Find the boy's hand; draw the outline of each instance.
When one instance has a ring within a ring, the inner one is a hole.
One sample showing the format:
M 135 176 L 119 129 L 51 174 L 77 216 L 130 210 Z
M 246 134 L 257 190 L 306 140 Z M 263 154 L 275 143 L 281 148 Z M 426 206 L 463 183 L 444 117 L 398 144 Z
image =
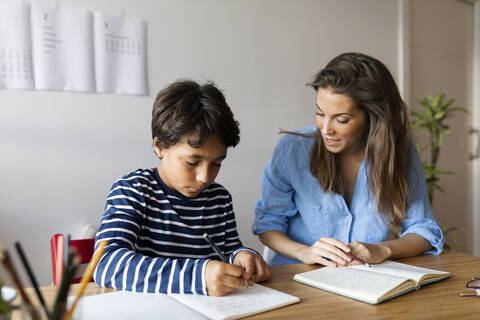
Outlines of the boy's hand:
M 246 250 L 242 250 L 236 254 L 233 263 L 236 265 L 240 266 L 245 270 L 248 275 L 247 279 L 249 287 L 255 282 L 259 282 L 268 280 L 273 276 L 266 262 L 261 258 L 255 254 Z
M 230 264 L 214 260 L 210 260 L 206 265 L 205 277 L 207 290 L 207 294 L 211 296 L 223 296 L 239 288 L 245 287 L 245 281 L 249 276 L 243 269 L 242 267 L 232 264 Z

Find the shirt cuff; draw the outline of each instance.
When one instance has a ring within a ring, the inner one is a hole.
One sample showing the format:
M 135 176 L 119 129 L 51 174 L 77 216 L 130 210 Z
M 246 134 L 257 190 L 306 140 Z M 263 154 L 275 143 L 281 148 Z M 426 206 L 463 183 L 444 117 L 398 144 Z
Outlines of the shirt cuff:
M 203 260 L 202 258 L 203 265 L 201 265 L 201 287 L 199 288 L 197 287 L 196 293 L 200 293 L 206 296 L 209 294 L 207 294 L 206 277 L 206 266 L 209 261 L 213 259 L 207 259 Z M 199 289 L 201 290 L 198 290 Z
M 246 247 L 241 247 L 237 249 L 230 255 L 229 259 L 229 263 L 232 264 L 236 255 L 237 254 L 241 251 L 248 251 L 258 256 L 263 259 L 261 255 L 256 251 L 250 248 Z

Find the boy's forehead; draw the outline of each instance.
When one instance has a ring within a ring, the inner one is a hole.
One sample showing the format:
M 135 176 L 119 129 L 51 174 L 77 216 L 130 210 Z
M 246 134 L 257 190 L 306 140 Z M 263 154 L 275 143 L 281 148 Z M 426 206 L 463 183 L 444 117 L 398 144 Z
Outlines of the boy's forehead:
M 176 145 L 182 154 L 189 157 L 203 159 L 222 159 L 226 157 L 227 153 L 227 148 L 220 142 L 216 136 L 212 135 L 207 138 L 204 144 L 197 148 L 193 147 L 188 143 L 188 139 L 185 139 L 181 142 Z

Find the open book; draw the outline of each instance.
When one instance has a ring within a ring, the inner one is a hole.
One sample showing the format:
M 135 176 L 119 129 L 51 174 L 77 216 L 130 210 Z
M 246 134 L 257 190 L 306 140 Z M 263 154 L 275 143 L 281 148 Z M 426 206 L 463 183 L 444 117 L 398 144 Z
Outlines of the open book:
M 348 297 L 372 304 L 377 304 L 418 288 L 422 285 L 444 279 L 451 276 L 450 272 L 446 272 L 413 266 L 391 261 L 386 261 L 380 264 L 371 265 L 370 267 L 363 265 L 343 267 L 325 267 L 311 271 L 300 273 L 294 276 L 295 281 Z
M 299 298 L 255 283 L 252 287 L 237 290 L 229 295 L 221 297 L 206 296 L 189 294 L 153 294 L 118 291 L 97 295 L 83 297 L 79 301 L 72 318 L 75 320 L 86 319 L 90 320 L 101 319 L 180 319 L 198 320 L 202 319 L 237 319 L 299 302 Z M 74 297 L 69 297 L 70 304 Z

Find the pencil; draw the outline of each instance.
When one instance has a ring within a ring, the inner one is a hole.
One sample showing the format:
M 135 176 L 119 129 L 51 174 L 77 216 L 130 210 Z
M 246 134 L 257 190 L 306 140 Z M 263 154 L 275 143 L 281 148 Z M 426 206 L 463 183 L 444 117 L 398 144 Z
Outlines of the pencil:
M 82 277 L 75 299 L 66 314 L 63 320 L 70 320 L 73 314 L 73 312 L 76 306 L 78 301 L 83 294 L 87 284 L 89 281 L 95 268 L 99 261 L 104 251 L 106 244 L 107 246 L 107 241 L 101 241 L 98 248 L 91 260 L 89 264 Z
M 69 263 L 68 259 L 69 257 L 70 234 L 68 234 L 64 236 L 64 265 L 68 265 Z
M 203 236 L 210 245 L 221 259 L 223 262 L 228 263 L 228 261 L 221 251 L 219 249 L 211 239 L 207 233 L 204 233 Z
M 68 294 L 69 289 L 78 265 L 79 261 L 78 257 L 74 256 L 73 251 L 70 250 L 68 260 L 71 264 L 65 266 L 63 270 L 62 278 L 56 297 L 53 309 L 51 315 L 51 320 L 59 320 L 65 314 L 66 306 L 66 301 Z
M 350 253 L 346 252 L 345 252 L 348 256 L 354 260 L 355 260 L 360 263 L 366 265 L 364 266 L 370 267 L 370 264 L 369 264 L 363 260 L 356 256 Z
M 28 305 L 32 305 L 31 301 L 29 297 L 26 293 L 19 277 L 14 267 L 7 250 L 0 246 L 0 258 L 5 268 L 9 274 L 21 297 L 24 302 Z M 33 320 L 39 319 L 39 316 L 35 310 L 28 308 L 27 309 L 31 315 Z
M 22 248 L 20 243 L 18 242 L 19 241 L 15 242 L 15 247 L 17 251 L 24 266 L 31 283 L 34 289 L 38 299 L 44 309 L 45 312 L 48 318 L 49 312 L 43 297 L 40 290 L 34 274 L 32 269 L 31 268 L 26 256 Z

